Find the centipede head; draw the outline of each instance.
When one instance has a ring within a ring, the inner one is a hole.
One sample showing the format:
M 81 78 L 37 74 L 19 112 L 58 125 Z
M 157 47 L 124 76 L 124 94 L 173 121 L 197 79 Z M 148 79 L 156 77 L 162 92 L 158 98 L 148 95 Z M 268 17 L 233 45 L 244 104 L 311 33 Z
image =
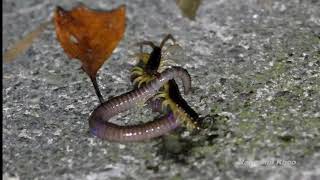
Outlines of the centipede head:
M 159 46 L 156 46 L 153 42 L 149 41 L 143 41 L 136 44 L 140 46 L 140 53 L 134 55 L 138 58 L 139 62 L 142 62 L 144 71 L 145 72 L 149 74 L 156 74 L 160 69 L 164 69 L 165 63 L 165 62 L 169 62 L 167 60 L 163 58 L 163 48 L 166 43 L 168 40 L 172 40 L 173 44 L 169 47 L 179 47 L 181 46 L 177 45 L 175 40 L 171 34 L 167 34 L 163 40 L 161 42 Z M 143 45 L 151 46 L 152 50 L 150 54 L 146 53 L 143 52 Z M 167 50 L 171 50 L 174 48 L 166 48 L 165 51 Z M 164 53 L 164 54 L 168 55 L 170 53 Z

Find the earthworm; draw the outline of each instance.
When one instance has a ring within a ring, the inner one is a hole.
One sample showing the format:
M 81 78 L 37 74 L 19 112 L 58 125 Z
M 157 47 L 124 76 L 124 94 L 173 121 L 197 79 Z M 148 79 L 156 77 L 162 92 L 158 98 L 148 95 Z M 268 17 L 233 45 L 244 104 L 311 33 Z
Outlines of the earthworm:
M 98 106 L 93 112 L 89 118 L 89 123 L 90 131 L 96 136 L 102 139 L 106 139 L 112 141 L 127 142 L 138 141 L 148 139 L 162 135 L 177 127 L 179 123 L 176 120 L 171 113 L 163 117 L 159 120 L 155 120 L 144 124 L 131 126 L 123 126 L 117 125 L 107 121 L 112 117 L 119 113 L 127 110 L 131 108 L 140 102 L 145 102 L 153 96 L 154 96 L 159 89 L 167 82 L 172 79 L 180 78 L 182 81 L 184 89 L 184 93 L 187 94 L 191 87 L 191 78 L 187 71 L 180 67 L 172 67 L 156 75 L 155 78 L 145 85 L 140 88 L 131 91 L 121 95 L 117 96 Z

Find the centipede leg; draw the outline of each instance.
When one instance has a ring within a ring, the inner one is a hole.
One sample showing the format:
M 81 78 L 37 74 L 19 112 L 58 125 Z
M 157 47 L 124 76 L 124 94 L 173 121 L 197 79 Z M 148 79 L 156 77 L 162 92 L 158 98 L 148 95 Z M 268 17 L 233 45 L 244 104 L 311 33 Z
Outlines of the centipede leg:
M 141 47 L 143 45 L 147 45 L 153 48 L 157 47 L 158 46 L 154 45 L 154 43 L 150 41 L 144 41 L 134 44 L 137 45 Z

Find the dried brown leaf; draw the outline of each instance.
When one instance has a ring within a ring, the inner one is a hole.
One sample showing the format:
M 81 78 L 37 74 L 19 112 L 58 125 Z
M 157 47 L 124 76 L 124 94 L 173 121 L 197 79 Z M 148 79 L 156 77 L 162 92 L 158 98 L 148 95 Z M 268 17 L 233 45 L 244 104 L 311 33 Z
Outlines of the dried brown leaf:
M 82 62 L 82 66 L 86 73 L 91 77 L 95 77 L 98 70 L 108 58 L 116 47 L 118 43 L 122 38 L 125 30 L 125 6 L 123 5 L 116 9 L 109 11 L 98 11 L 89 9 L 83 5 L 80 5 L 69 11 L 65 10 L 60 7 L 57 8 L 55 12 L 55 25 L 57 37 L 63 48 L 70 58 L 76 58 Z

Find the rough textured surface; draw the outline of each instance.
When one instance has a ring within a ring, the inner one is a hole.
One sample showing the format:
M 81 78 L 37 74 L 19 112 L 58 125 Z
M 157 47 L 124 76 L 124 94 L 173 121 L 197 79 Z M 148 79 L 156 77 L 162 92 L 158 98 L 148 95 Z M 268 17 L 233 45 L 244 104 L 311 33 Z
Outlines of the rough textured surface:
M 203 1 L 197 13 L 195 22 L 183 17 L 173 1 L 145 1 L 141 0 L 129 1 L 99 1 L 85 3 L 92 8 L 111 9 L 123 3 L 127 4 L 127 27 L 125 36 L 111 58 L 99 72 L 99 80 L 104 98 L 127 92 L 131 87 L 129 80 L 130 68 L 134 62 L 128 57 L 139 49 L 132 44 L 145 39 L 158 42 L 168 33 L 173 34 L 185 51 L 185 58 L 177 63 L 188 69 L 193 79 L 193 92 L 186 98 L 201 115 L 209 115 L 206 121 L 206 128 L 198 134 L 191 134 L 181 129 L 166 137 L 143 143 L 121 144 L 102 141 L 89 135 L 87 118 L 98 102 L 88 78 L 82 71 L 78 62 L 68 60 L 57 41 L 52 24 L 36 41 L 28 51 L 13 62 L 3 65 L 3 177 L 7 179 L 199 179 L 320 179 L 320 16 L 320 1 L 314 0 L 299 1 L 247 0 L 235 1 L 231 0 Z M 75 1 L 50 1 L 46 0 L 14 1 L 4 0 L 3 5 L 3 52 L 14 42 L 49 18 L 55 6 L 70 8 L 75 5 Z M 137 123 L 150 120 L 146 108 L 137 108 L 114 120 L 123 123 Z M 278 159 L 288 163 L 279 164 Z M 260 162 L 275 162 L 264 165 Z

